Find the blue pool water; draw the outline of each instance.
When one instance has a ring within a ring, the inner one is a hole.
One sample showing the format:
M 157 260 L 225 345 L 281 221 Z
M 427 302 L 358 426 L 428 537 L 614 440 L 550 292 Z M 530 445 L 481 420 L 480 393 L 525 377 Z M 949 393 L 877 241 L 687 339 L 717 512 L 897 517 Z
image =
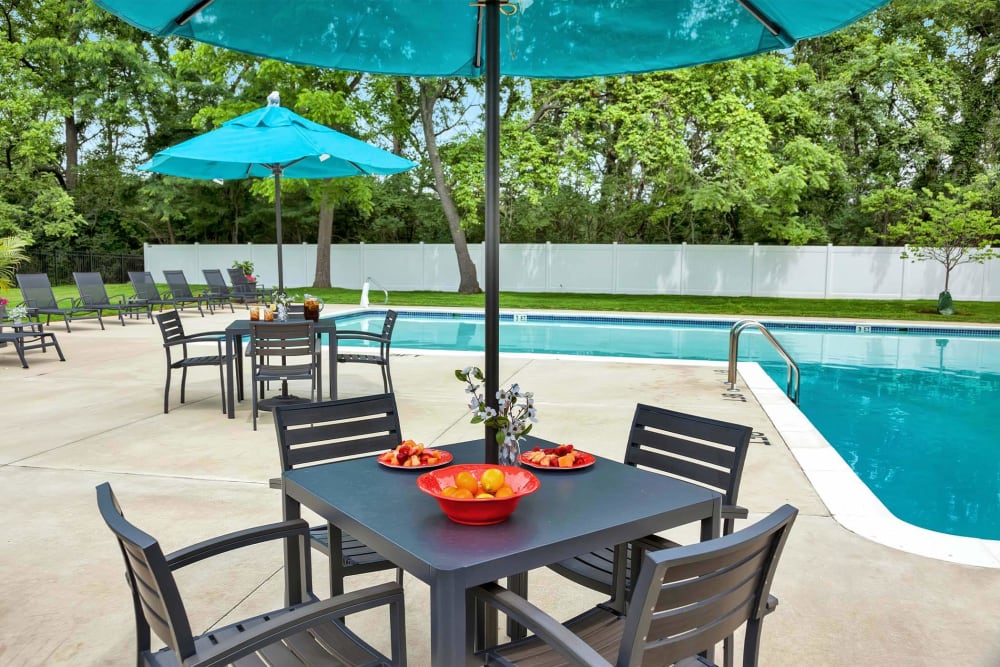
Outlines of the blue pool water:
M 800 366 L 802 378 L 800 408 L 858 475 L 894 515 L 907 522 L 941 533 L 1000 540 L 1000 439 L 993 410 L 1000 410 L 1000 329 L 946 332 L 927 327 L 898 328 L 873 326 L 870 331 L 847 325 L 784 324 L 764 322 Z M 657 318 L 586 318 L 559 316 L 503 315 L 501 323 L 501 351 L 726 361 L 731 321 L 668 320 Z M 483 347 L 483 316 L 403 311 L 393 334 L 393 348 L 482 351 Z M 758 361 L 780 387 L 785 387 L 786 366 L 759 334 L 747 329 L 740 338 L 740 360 Z M 362 316 L 338 317 L 338 328 L 379 330 L 385 313 L 370 312 Z

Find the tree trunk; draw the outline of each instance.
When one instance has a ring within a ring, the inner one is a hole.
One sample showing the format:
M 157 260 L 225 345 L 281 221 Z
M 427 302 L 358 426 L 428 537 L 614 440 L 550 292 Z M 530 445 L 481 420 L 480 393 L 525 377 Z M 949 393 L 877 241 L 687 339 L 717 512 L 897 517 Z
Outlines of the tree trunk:
M 435 84 L 421 81 L 419 99 L 422 125 L 429 159 L 434 176 L 436 187 L 454 244 L 460 277 L 458 293 L 471 294 L 482 292 L 477 279 L 476 268 L 469 254 L 465 234 L 461 227 L 460 218 L 444 176 L 443 167 L 437 147 L 433 123 L 434 106 L 437 100 L 437 89 Z
M 77 184 L 77 175 L 79 144 L 79 140 L 78 129 L 73 115 L 64 116 L 65 138 L 66 166 L 65 178 L 67 190 L 73 191 Z
M 316 258 L 316 267 L 313 288 L 331 288 L 330 263 L 330 258 L 334 212 L 334 206 L 327 192 L 324 191 L 321 201 L 319 219 Z

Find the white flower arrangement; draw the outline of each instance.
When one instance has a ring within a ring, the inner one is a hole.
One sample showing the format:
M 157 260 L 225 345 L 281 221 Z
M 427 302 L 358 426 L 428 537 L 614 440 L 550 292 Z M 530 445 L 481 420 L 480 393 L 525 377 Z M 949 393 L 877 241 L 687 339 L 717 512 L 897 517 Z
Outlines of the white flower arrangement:
M 479 393 L 480 383 L 484 381 L 484 375 L 479 367 L 468 367 L 455 371 L 456 378 L 467 383 L 465 392 L 473 395 L 468 405 L 473 414 L 470 423 L 483 423 L 497 430 L 496 440 L 499 445 L 512 441 L 516 442 L 520 438 L 527 435 L 538 420 L 532 392 L 521 392 L 519 384 L 515 383 L 507 389 L 500 389 L 497 393 L 498 408 L 494 409 L 486 404 L 484 397 Z
M 10 319 L 16 322 L 28 319 L 28 313 L 26 305 L 22 304 L 8 308 L 7 314 Z

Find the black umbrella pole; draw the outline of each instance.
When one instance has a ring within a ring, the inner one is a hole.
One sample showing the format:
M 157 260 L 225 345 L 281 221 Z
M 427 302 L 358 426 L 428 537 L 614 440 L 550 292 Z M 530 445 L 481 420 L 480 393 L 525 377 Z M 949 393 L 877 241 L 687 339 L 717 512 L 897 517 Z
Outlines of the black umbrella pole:
M 278 283 L 278 292 L 283 294 L 283 269 L 282 246 L 282 225 L 281 202 L 281 169 L 276 167 L 273 171 L 275 184 L 276 240 Z
M 486 135 L 485 158 L 485 398 L 487 405 L 496 409 L 498 404 L 497 395 L 499 384 L 499 219 L 498 211 L 499 185 L 499 1 L 492 0 L 486 3 L 486 66 L 485 129 Z M 498 448 L 495 429 L 487 427 L 485 435 L 485 463 L 498 463 Z

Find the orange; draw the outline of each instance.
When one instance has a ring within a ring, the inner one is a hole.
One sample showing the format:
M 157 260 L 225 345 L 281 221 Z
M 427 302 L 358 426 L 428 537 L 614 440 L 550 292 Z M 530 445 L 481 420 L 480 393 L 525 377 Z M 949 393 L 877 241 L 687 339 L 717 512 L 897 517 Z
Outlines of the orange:
M 479 483 L 471 472 L 467 471 L 462 471 L 457 474 L 455 478 L 455 484 L 458 488 L 467 490 L 470 494 L 475 495 L 479 490 Z
M 450 486 L 443 488 L 440 492 L 442 496 L 449 497 L 453 497 L 458 490 L 458 488 L 454 486 Z
M 494 495 L 495 498 L 504 498 L 512 496 L 514 492 L 510 486 L 504 485 L 497 489 Z
M 451 497 L 457 499 L 472 499 L 474 496 L 472 492 L 467 489 L 463 488 L 458 488 Z
M 493 495 L 484 491 L 484 492 L 479 493 L 474 497 L 477 499 L 493 499 L 494 497 Z
M 489 468 L 482 473 L 480 480 L 483 490 L 489 493 L 493 493 L 504 485 L 505 481 L 505 476 L 502 470 L 495 468 Z

